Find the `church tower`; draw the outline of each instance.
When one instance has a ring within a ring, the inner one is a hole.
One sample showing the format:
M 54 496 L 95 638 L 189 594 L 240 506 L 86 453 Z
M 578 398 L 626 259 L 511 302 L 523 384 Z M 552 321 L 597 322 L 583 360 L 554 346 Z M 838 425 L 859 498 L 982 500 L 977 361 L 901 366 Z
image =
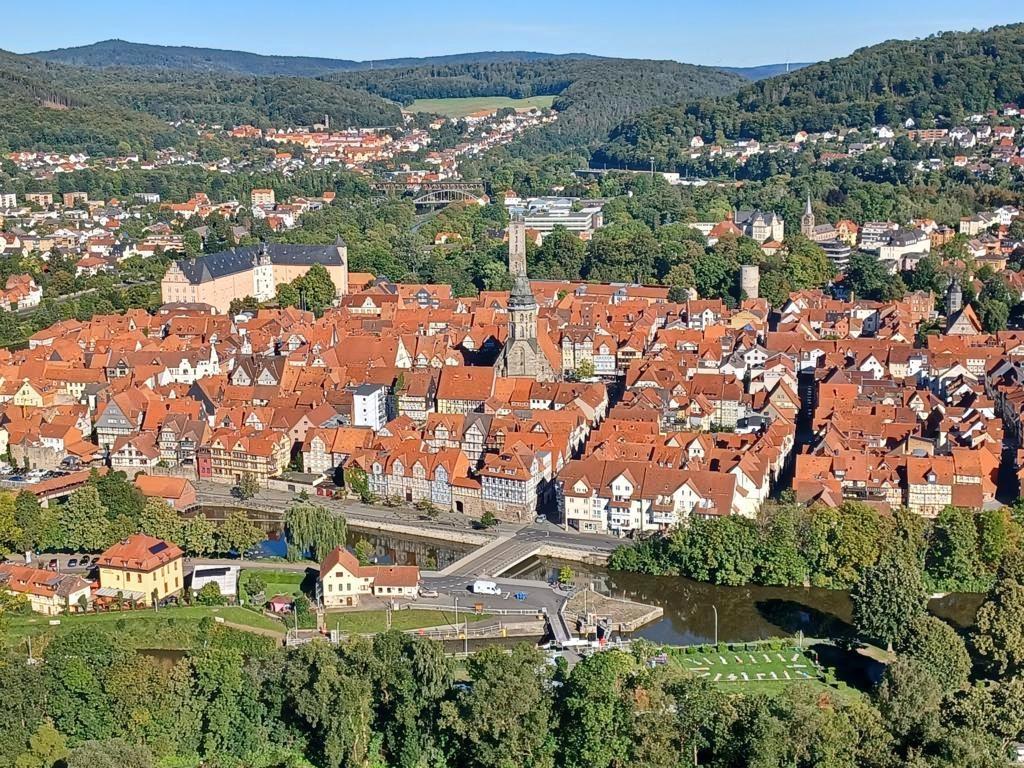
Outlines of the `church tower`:
M 509 251 L 509 272 L 513 279 L 520 274 L 526 275 L 527 270 L 526 239 L 526 230 L 524 218 L 519 214 L 512 214 L 508 229 Z
M 814 240 L 815 222 L 815 217 L 812 210 L 810 196 L 808 195 L 804 212 L 800 220 L 801 232 L 804 236 L 810 239 Z
M 538 344 L 538 305 L 530 287 L 526 271 L 525 226 L 521 217 L 513 217 L 509 227 L 509 271 L 514 280 L 508 303 L 508 334 L 504 348 L 496 364 L 496 372 L 501 377 L 514 376 L 529 377 L 542 381 L 550 381 L 556 379 L 553 367 Z
M 958 278 L 954 277 L 950 281 L 947 291 L 946 298 L 946 314 L 947 318 L 951 318 L 961 310 L 963 306 L 963 295 L 961 286 Z

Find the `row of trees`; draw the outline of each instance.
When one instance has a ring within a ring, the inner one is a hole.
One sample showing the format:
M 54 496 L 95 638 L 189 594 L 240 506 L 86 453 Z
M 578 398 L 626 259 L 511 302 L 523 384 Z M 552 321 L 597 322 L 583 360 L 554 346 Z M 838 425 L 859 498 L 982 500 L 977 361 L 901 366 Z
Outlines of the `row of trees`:
M 145 498 L 121 472 L 112 472 L 102 476 L 96 474 L 63 504 L 42 508 L 34 495 L 26 491 L 15 496 L 8 492 L 0 493 L 0 555 L 28 551 L 98 552 L 139 531 L 176 543 L 189 554 L 201 556 L 213 553 L 247 552 L 265 538 L 265 533 L 240 510 L 234 510 L 218 525 L 201 514 L 185 519 L 160 498 Z
M 780 504 L 767 504 L 758 521 L 735 516 L 693 519 L 686 528 L 617 548 L 609 562 L 613 569 L 659 574 L 677 574 L 705 582 L 730 585 L 755 584 L 786 586 L 805 584 L 836 589 L 848 589 L 857 584 L 864 571 L 878 564 L 896 548 L 907 556 L 903 559 L 929 589 L 943 591 L 982 591 L 989 586 L 1004 555 L 1020 548 L 1023 528 L 1006 507 L 977 513 L 949 506 L 932 523 L 901 509 L 890 518 L 861 503 L 849 501 L 836 508 Z

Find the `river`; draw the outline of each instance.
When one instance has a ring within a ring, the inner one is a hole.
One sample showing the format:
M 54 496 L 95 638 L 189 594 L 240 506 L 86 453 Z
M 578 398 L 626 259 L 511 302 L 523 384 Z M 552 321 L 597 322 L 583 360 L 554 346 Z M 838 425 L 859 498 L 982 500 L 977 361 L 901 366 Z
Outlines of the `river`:
M 708 584 L 677 576 L 661 576 L 611 571 L 605 568 L 545 559 L 533 559 L 524 563 L 504 576 L 547 580 L 557 579 L 561 566 L 570 566 L 575 574 L 577 586 L 592 586 L 600 592 L 662 607 L 665 613 L 661 619 L 640 629 L 636 635 L 661 643 L 690 644 L 714 641 L 715 634 L 715 609 L 718 617 L 718 639 L 723 642 L 742 642 L 802 632 L 809 637 L 839 637 L 849 631 L 852 609 L 849 594 L 845 591 L 808 588 L 748 586 L 733 587 Z M 930 611 L 959 628 L 970 626 L 983 596 L 974 594 L 953 594 L 930 601 Z
M 502 576 L 555 581 L 563 564 L 575 572 L 577 586 L 592 586 L 600 592 L 662 607 L 665 613 L 661 619 L 640 629 L 636 635 L 661 643 L 686 644 L 709 642 L 715 640 L 715 609 L 718 617 L 718 639 L 723 642 L 742 642 L 803 632 L 807 637 L 841 637 L 849 631 L 852 607 L 848 592 L 813 588 L 745 586 L 731 587 L 703 583 L 676 576 L 661 576 L 611 571 L 603 567 L 535 558 L 521 564 Z M 474 549 L 473 545 L 357 529 L 350 524 L 347 542 L 352 547 L 362 538 L 373 544 L 378 562 L 417 565 L 426 570 L 440 570 Z M 931 612 L 958 628 L 965 628 L 971 624 L 984 596 L 975 594 L 952 594 L 930 601 Z M 270 524 L 267 540 L 260 546 L 267 555 L 283 557 L 286 553 L 280 525 Z

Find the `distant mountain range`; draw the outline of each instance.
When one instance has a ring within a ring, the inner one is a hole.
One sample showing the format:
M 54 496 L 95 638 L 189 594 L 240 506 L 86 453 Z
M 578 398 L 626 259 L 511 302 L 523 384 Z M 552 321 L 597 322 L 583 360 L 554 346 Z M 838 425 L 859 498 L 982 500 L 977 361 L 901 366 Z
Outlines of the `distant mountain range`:
M 795 71 L 811 65 L 813 62 L 802 62 L 800 63 L 780 63 L 746 67 L 717 67 L 722 71 L 738 75 L 752 81 L 756 81 Z
M 87 45 L 35 52 L 27 55 L 40 59 L 71 65 L 95 68 L 122 67 L 154 68 L 187 71 L 225 72 L 263 76 L 294 76 L 315 77 L 335 72 L 416 67 L 438 65 L 532 62 L 560 59 L 594 59 L 602 57 L 584 53 L 557 54 L 527 51 L 486 51 L 424 57 L 396 58 L 364 61 L 318 57 L 265 55 L 242 51 L 195 47 L 155 45 L 112 39 Z M 805 67 L 807 63 L 781 63 L 747 67 L 711 67 L 718 70 L 738 75 L 748 80 L 755 81 Z
M 88 45 L 36 52 L 28 55 L 36 58 L 70 65 L 96 68 L 129 67 L 191 71 L 224 72 L 264 76 L 318 76 L 333 72 L 468 63 L 530 62 L 555 59 L 586 59 L 595 57 L 582 53 L 557 54 L 523 51 L 485 51 L 417 58 L 413 57 L 366 61 L 298 56 L 263 55 L 248 52 L 196 47 L 152 45 L 113 39 Z

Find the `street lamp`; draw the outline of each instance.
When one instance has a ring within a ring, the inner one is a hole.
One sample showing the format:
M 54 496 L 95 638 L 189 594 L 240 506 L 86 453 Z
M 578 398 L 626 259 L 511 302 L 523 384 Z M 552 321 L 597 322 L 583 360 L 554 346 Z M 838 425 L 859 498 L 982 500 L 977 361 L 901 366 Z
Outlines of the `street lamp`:
M 655 158 L 654 156 L 650 156 L 650 170 L 651 176 L 653 179 L 654 174 Z
M 713 612 L 714 618 L 714 643 L 717 648 L 718 642 L 718 615 L 716 606 L 713 603 L 711 606 Z

